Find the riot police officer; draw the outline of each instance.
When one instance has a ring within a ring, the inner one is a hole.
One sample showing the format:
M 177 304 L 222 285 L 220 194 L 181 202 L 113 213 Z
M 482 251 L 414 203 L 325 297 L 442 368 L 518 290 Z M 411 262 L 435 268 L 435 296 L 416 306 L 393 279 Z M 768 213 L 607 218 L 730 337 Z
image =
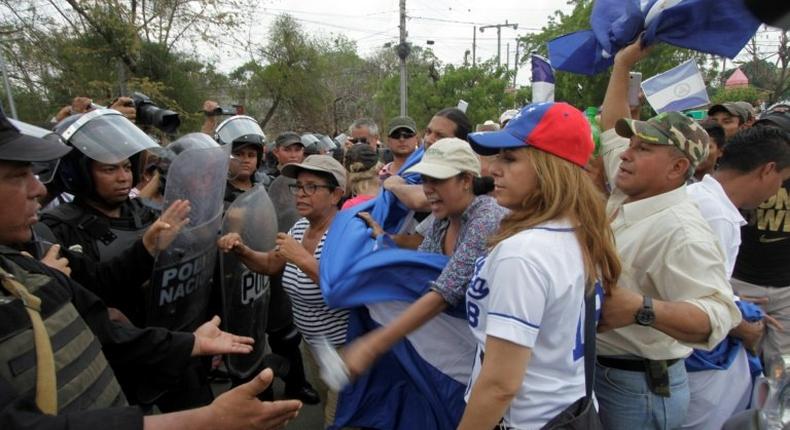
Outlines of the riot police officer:
M 42 214 L 42 222 L 49 226 L 61 244 L 70 249 L 79 251 L 96 261 L 106 261 L 118 255 L 141 237 L 142 233 L 156 218 L 157 214 L 138 200 L 129 198 L 129 193 L 138 179 L 137 158 L 141 151 L 158 148 L 155 142 L 117 111 L 109 109 L 99 109 L 80 115 L 70 116 L 57 125 L 55 131 L 71 146 L 78 150 L 72 151 L 61 160 L 56 179 L 65 190 L 75 196 L 74 201 L 56 206 Z
M 136 182 L 139 170 L 136 165 L 140 153 L 145 150 L 159 150 L 159 146 L 119 112 L 111 109 L 97 109 L 84 114 L 70 116 L 56 126 L 55 130 L 69 146 L 75 148 L 60 160 L 56 176 L 61 188 L 76 196 L 73 202 L 61 204 L 41 214 L 41 221 L 49 227 L 60 245 L 69 250 L 80 252 L 90 260 L 106 262 L 121 255 L 136 244 L 150 225 L 156 220 L 158 213 L 138 200 L 129 198 L 129 192 Z M 161 411 L 172 411 L 209 404 L 214 397 L 208 382 L 206 366 L 197 359 L 193 359 L 184 373 L 182 383 L 177 389 L 166 392 L 142 392 L 138 389 L 140 374 L 121 380 L 124 389 L 131 401 L 148 405 L 155 403 Z M 145 288 L 125 292 L 129 300 L 119 305 L 119 309 L 134 323 L 141 326 L 150 325 L 146 313 Z M 204 312 L 195 318 L 204 319 L 208 313 Z M 195 329 L 195 325 L 178 329 Z

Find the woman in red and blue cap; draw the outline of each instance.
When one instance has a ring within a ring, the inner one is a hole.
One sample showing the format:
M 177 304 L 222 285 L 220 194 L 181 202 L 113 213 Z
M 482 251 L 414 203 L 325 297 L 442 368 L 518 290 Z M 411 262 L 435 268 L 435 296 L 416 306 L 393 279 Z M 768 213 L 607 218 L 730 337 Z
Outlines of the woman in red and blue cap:
M 541 428 L 578 400 L 585 398 L 585 298 L 594 307 L 595 297 L 614 287 L 621 270 L 605 211 L 605 200 L 584 170 L 593 150 L 590 128 L 582 112 L 564 103 L 543 103 L 526 106 L 500 131 L 469 134 L 469 139 L 475 151 L 482 155 L 497 155 L 490 168 L 495 184 L 495 194 L 498 204 L 512 211 L 502 221 L 496 234 L 489 239 L 489 254 L 476 263 L 476 272 L 467 290 L 467 318 L 478 344 L 478 352 L 466 398 L 467 406 L 459 429 L 523 428 Z

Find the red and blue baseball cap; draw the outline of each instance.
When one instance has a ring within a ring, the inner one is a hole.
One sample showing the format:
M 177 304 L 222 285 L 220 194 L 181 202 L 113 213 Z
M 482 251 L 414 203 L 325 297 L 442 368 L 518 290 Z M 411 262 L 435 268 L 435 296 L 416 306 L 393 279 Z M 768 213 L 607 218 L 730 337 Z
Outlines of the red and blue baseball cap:
M 530 146 L 564 159 L 582 167 L 586 166 L 593 152 L 594 148 L 590 126 L 583 113 L 570 105 L 562 102 L 532 103 L 521 109 L 501 131 L 471 133 L 468 137 L 473 149 L 480 155 L 493 155 L 506 148 L 516 148 Z

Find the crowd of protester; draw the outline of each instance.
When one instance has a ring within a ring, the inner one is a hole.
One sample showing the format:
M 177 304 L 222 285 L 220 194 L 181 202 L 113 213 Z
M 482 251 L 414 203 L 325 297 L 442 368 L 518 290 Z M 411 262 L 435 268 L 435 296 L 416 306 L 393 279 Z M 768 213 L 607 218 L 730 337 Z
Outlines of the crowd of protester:
M 702 122 L 675 111 L 642 120 L 628 100 L 629 72 L 651 52 L 635 42 L 616 54 L 599 120 L 601 147 L 596 156 L 589 119 L 577 108 L 561 102 L 531 104 L 474 127 L 461 109 L 440 109 L 422 129 L 410 117 L 394 117 L 382 129 L 371 119 L 359 118 L 338 138 L 286 130 L 269 139 L 251 116 L 217 114 L 218 103 L 206 101 L 203 132 L 188 134 L 166 145 L 155 141 L 135 125 L 135 111 L 123 97 L 104 110 L 80 96 L 53 117 L 56 140 L 19 133 L 18 124 L 0 117 L 0 377 L 0 428 L 265 428 L 283 428 L 304 404 L 322 404 L 325 426 L 332 427 L 343 398 L 338 388 L 310 376 L 322 373 L 321 347 L 337 351 L 351 384 L 368 373 L 385 354 L 410 336 L 428 336 L 423 329 L 449 309 L 463 309 L 468 327 L 458 353 L 467 404 L 454 423 L 459 429 L 534 429 L 549 425 L 592 391 L 603 429 L 661 428 L 716 429 L 754 404 L 752 383 L 770 361 L 790 351 L 790 105 L 777 105 L 758 113 L 748 102 L 713 104 Z M 447 257 L 446 265 L 413 302 L 389 305 L 389 321 L 349 341 L 350 312 L 327 301 L 320 272 L 327 235 L 345 211 L 359 210 L 373 242 Z M 245 220 L 260 230 L 215 232 L 222 215 L 262 188 L 273 217 Z M 244 333 L 230 333 L 224 321 L 235 317 L 225 282 L 237 275 L 255 290 L 244 302 L 262 306 Z M 397 231 L 386 231 L 372 212 L 384 197 L 395 199 L 406 214 Z M 230 364 L 231 357 L 264 350 L 273 352 L 240 371 Z M 226 373 L 233 387 L 216 398 L 210 380 Z M 178 167 L 186 154 L 205 153 L 187 173 Z M 270 385 L 275 375 L 285 380 L 283 399 L 278 401 Z M 176 271 L 159 263 L 164 254 L 177 256 Z M 584 365 L 590 342 L 595 344 L 594 366 Z M 195 242 L 188 247 L 178 240 L 188 228 Z M 181 283 L 167 294 L 153 295 L 171 281 Z M 170 199 L 180 185 L 192 199 Z M 597 336 L 584 337 L 586 324 L 597 325 Z M 266 250 L 254 245 L 263 235 L 270 238 Z M 398 409 L 399 404 L 365 406 Z

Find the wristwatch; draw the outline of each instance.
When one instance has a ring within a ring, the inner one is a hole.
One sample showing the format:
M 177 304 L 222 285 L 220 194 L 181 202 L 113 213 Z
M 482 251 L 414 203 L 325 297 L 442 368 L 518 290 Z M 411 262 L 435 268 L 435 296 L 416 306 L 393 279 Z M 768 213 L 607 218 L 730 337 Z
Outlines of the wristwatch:
M 641 308 L 636 312 L 635 316 L 635 320 L 636 324 L 643 326 L 652 326 L 655 321 L 655 314 L 653 308 L 652 302 L 652 298 L 648 296 L 643 296 L 643 304 Z

